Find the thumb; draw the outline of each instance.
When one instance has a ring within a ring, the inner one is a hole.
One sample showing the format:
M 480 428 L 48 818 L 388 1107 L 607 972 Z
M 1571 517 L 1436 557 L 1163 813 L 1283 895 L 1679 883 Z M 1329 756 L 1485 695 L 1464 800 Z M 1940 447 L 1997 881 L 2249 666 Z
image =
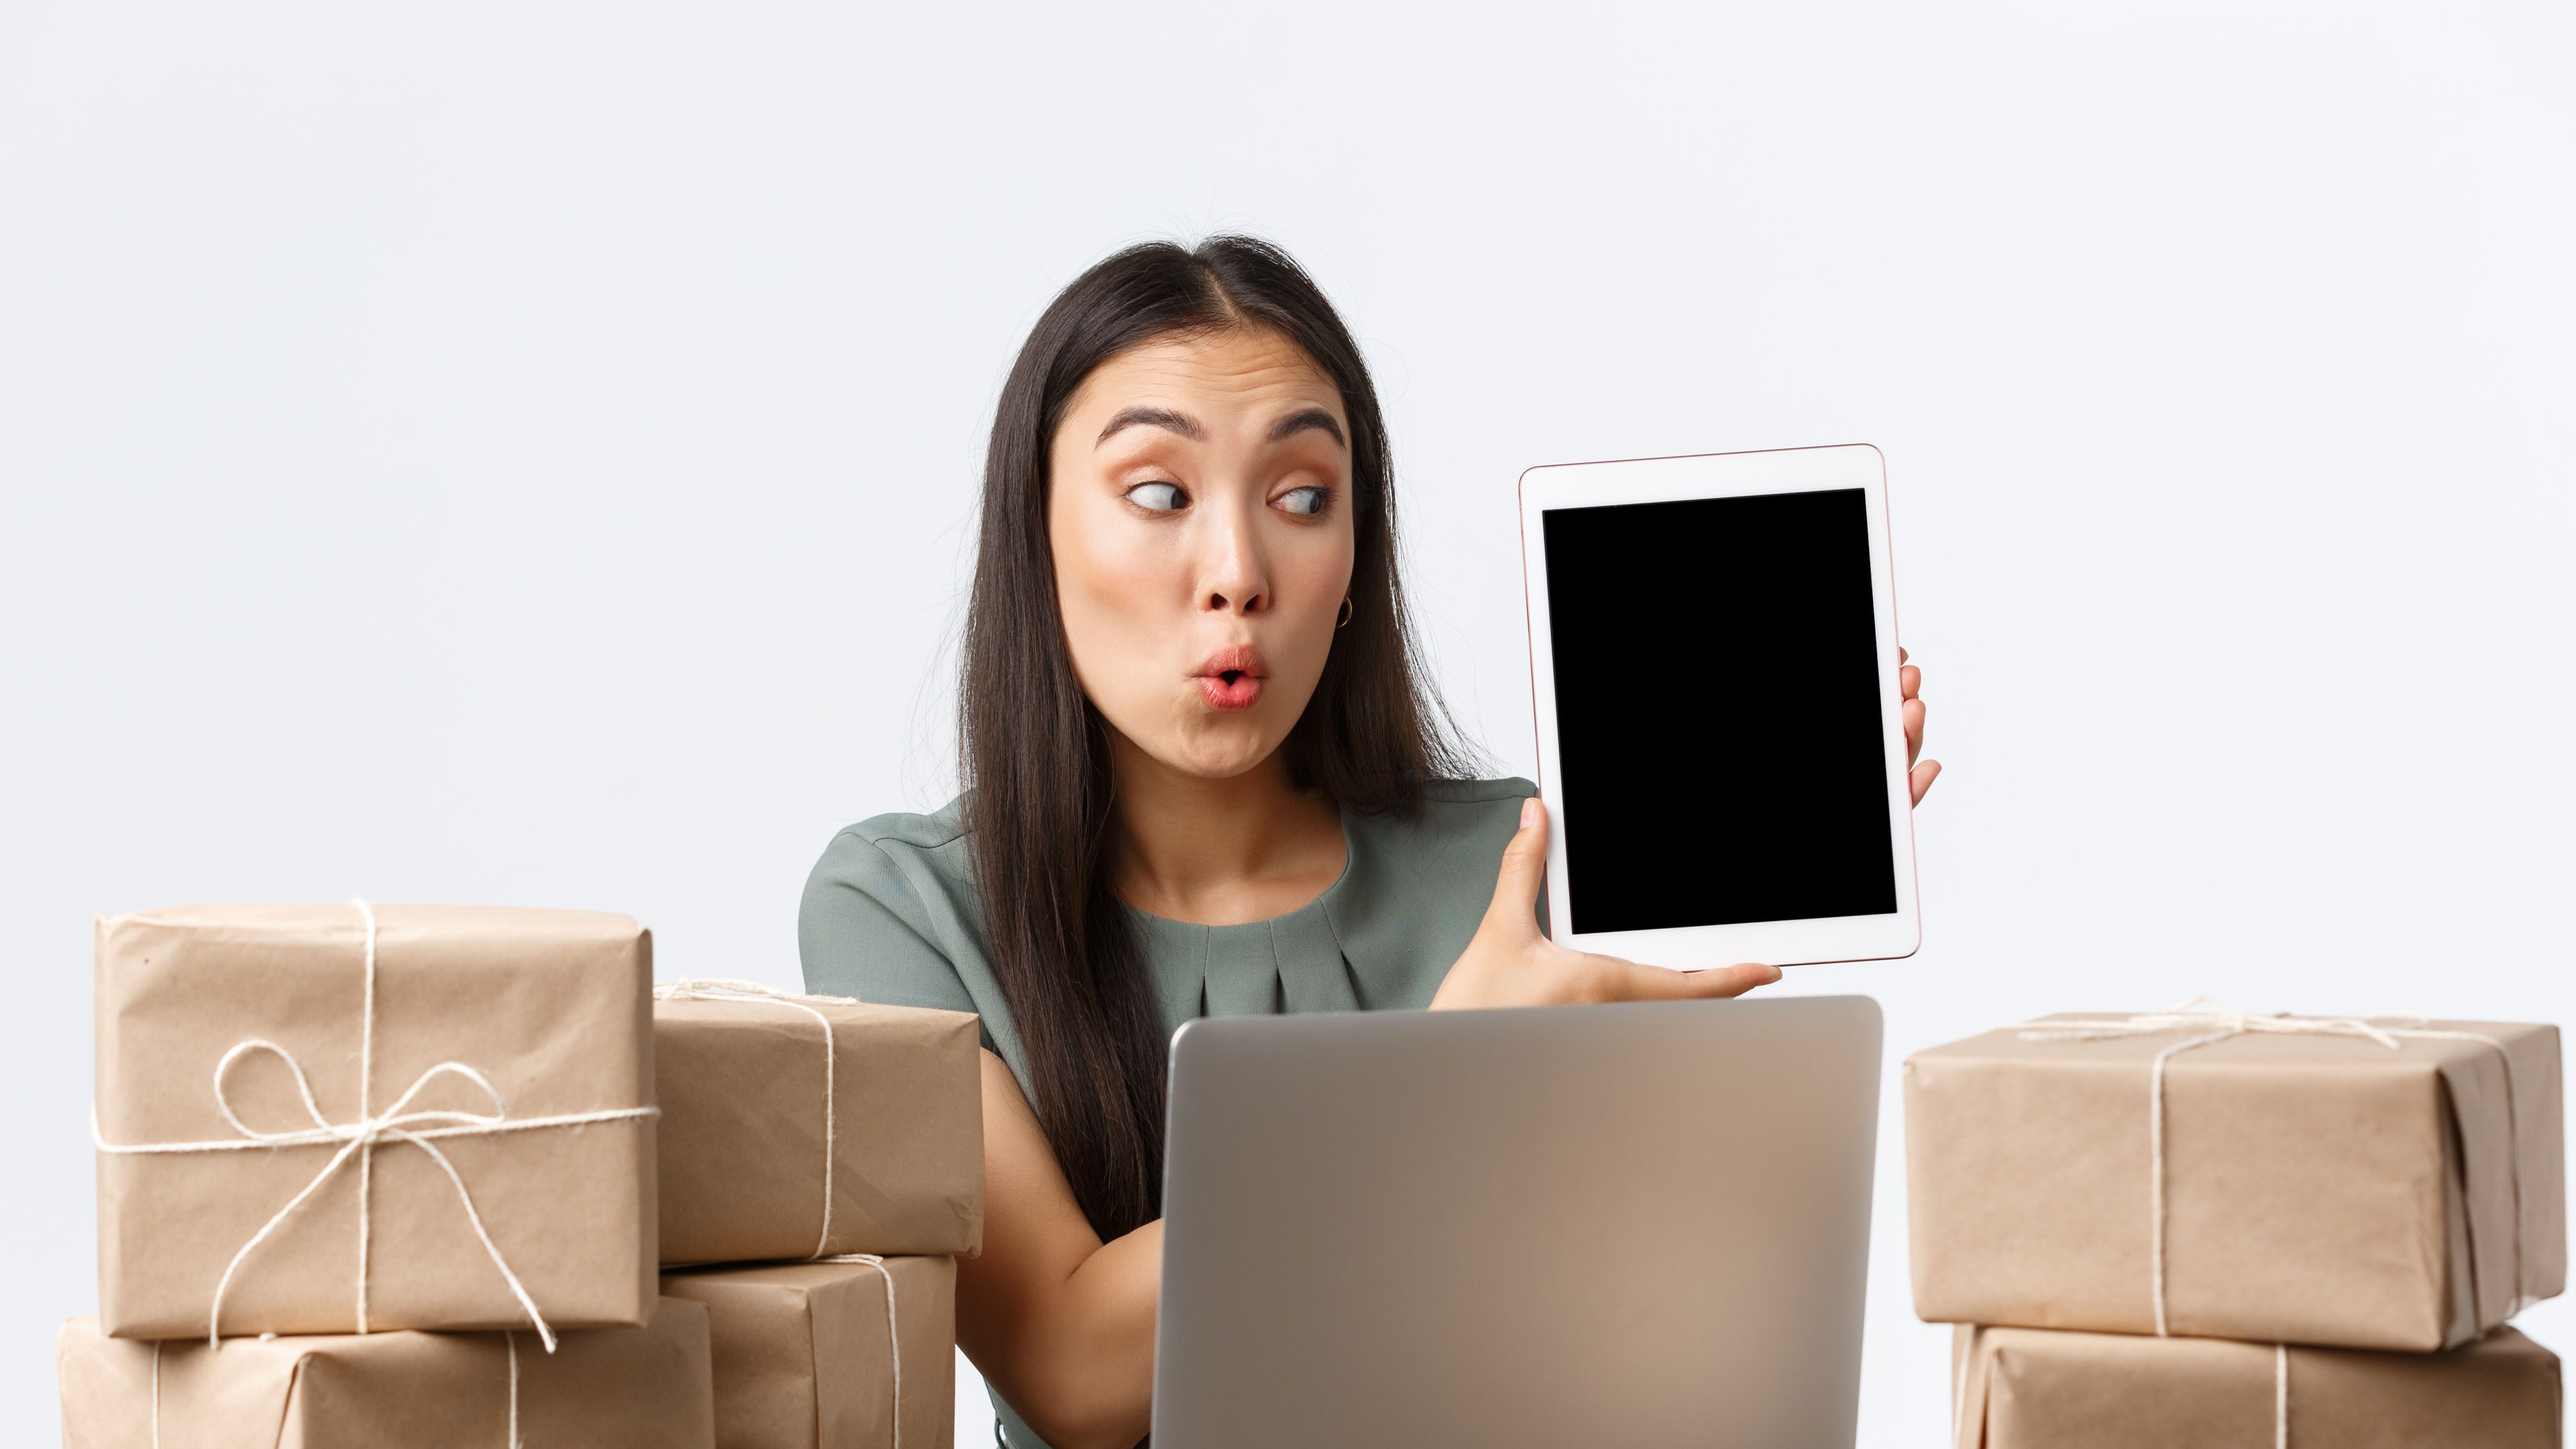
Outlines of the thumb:
M 1549 827 L 1545 807 L 1540 800 L 1534 797 L 1523 800 L 1519 827 L 1503 851 L 1495 890 L 1488 913 L 1488 921 L 1503 918 L 1530 935 L 1536 934 L 1535 906 L 1545 879 Z

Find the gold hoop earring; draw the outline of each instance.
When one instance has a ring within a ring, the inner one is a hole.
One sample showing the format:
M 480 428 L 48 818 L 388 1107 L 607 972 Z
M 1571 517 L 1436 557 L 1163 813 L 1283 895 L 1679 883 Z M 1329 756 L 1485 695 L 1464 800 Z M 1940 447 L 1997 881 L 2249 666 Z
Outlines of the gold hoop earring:
M 1349 624 L 1353 614 L 1353 606 L 1352 601 L 1347 595 L 1341 605 L 1336 625 L 1337 629 L 1345 627 Z

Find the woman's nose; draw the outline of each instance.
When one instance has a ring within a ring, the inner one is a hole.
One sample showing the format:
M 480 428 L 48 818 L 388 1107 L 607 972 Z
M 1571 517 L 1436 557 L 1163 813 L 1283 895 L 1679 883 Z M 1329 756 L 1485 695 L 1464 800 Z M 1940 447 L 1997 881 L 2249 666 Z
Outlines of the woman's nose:
M 1211 612 L 1250 614 L 1265 610 L 1270 603 L 1265 561 L 1249 520 L 1229 519 L 1215 529 L 1209 539 L 1199 606 Z

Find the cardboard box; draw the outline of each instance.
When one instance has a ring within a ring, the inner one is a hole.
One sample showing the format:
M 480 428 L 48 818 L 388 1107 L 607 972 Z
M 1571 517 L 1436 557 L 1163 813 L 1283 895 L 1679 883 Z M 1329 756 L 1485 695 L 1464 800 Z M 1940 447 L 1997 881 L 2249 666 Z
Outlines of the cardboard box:
M 703 1304 L 711 1316 L 718 1443 L 732 1449 L 949 1449 L 954 1431 L 954 1259 L 947 1257 L 891 1257 L 874 1262 L 819 1262 L 680 1271 L 665 1276 L 666 1293 Z
M 172 1338 L 208 1335 L 219 1294 L 223 1334 L 530 1328 L 530 1302 L 555 1329 L 637 1325 L 651 1312 L 657 1280 L 649 934 L 624 916 L 553 910 L 348 904 L 188 906 L 103 919 L 97 925 L 96 1107 L 102 1328 L 113 1337 Z
M 2078 1040 L 2070 1023 L 2123 1021 L 2118 1017 L 2057 1017 L 1917 1053 L 1904 1066 L 1915 1310 L 1927 1320 L 2128 1333 L 2155 1333 L 2424 1352 L 2466 1342 L 2564 1286 L 2566 1263 L 2561 1066 L 2554 1026 L 2436 1021 L 2370 1035 L 2255 1029 L 2171 1051 L 2213 1033 L 2214 1018 L 2198 1012 L 2168 1031 Z
M 697 1303 L 665 1301 L 646 1327 L 565 1333 L 549 1355 L 534 1334 L 416 1332 L 230 1339 L 213 1349 L 203 1340 L 148 1342 L 107 1338 L 93 1318 L 71 1319 L 57 1341 L 65 1449 L 307 1449 L 363 1445 L 371 1449 L 559 1449 L 563 1446 L 615 1445 L 623 1449 L 712 1449 L 715 1442 L 707 1312 Z
M 1954 1449 L 2274 1449 L 2285 1443 L 2347 1449 L 2555 1449 L 2560 1443 L 2560 1368 L 2556 1356 L 2507 1327 L 2447 1353 L 2421 1354 L 2306 1348 L 2226 1341 L 1961 1326 L 1954 1339 Z
M 976 1251 L 981 1241 L 983 1172 L 978 1022 L 972 1014 L 866 1004 L 839 998 L 790 996 L 755 986 L 681 982 L 658 987 L 653 1022 L 660 1096 L 660 1260 L 666 1264 L 755 1261 L 854 1253 L 943 1255 Z

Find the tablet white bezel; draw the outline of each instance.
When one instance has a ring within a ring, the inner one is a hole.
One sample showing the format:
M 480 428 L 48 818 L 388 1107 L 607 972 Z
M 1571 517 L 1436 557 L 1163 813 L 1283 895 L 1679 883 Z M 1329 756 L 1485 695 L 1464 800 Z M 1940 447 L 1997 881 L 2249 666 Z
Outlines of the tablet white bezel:
M 1545 466 L 1526 470 L 1519 486 L 1529 640 L 1541 791 L 1551 822 L 1548 869 L 1551 936 L 1562 945 L 1685 970 L 1752 961 L 1781 965 L 1907 957 L 1920 943 L 1910 792 L 1904 746 L 1892 560 L 1882 455 L 1866 444 Z M 1866 500 L 1891 843 L 1899 909 L 1890 914 L 1578 934 L 1571 929 L 1576 892 L 1568 868 L 1568 836 L 1581 825 L 1564 810 L 1542 512 L 1552 509 L 1860 488 Z

